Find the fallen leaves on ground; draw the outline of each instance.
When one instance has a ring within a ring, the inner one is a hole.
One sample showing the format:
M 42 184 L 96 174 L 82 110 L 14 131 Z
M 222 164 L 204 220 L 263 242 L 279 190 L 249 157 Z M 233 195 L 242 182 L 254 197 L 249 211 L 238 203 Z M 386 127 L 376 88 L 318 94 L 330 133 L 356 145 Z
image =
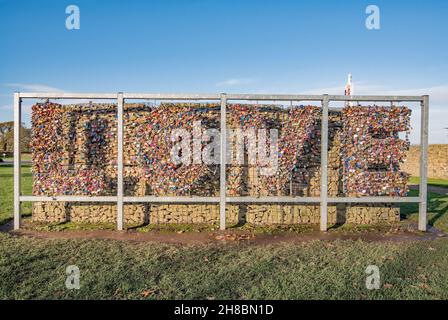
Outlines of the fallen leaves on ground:
M 429 285 L 425 283 L 421 283 L 418 285 L 421 289 L 425 290 L 430 291 L 431 289 Z
M 156 289 L 146 289 L 148 290 L 143 290 L 141 293 L 141 295 L 145 298 L 146 298 L 156 292 Z
M 234 234 L 227 234 L 214 236 L 216 240 L 225 241 L 240 241 L 249 240 L 254 237 L 252 236 L 254 235 L 246 234 L 238 234 L 232 233 Z

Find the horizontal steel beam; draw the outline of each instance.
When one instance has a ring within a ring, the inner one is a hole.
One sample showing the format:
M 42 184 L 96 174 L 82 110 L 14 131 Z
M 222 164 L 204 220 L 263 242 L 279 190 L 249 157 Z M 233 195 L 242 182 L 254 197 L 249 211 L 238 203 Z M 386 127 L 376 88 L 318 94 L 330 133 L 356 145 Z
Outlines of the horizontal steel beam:
M 219 197 L 185 197 L 163 196 L 142 196 L 140 197 L 123 197 L 123 202 L 142 202 L 165 203 L 219 203 Z M 46 202 L 44 201 L 53 202 L 116 202 L 118 197 L 114 196 L 45 196 L 21 196 L 19 201 L 28 202 Z
M 280 101 L 323 101 L 325 95 L 306 95 L 284 94 L 228 94 L 228 100 L 266 100 L 271 101 L 275 100 Z M 418 101 L 422 101 L 424 97 L 420 96 L 380 96 L 382 95 L 374 96 L 356 96 L 334 95 L 328 95 L 329 101 Z
M 20 99 L 21 98 L 47 99 L 117 99 L 117 93 L 68 93 L 56 92 L 52 93 L 44 92 L 19 92 Z
M 337 197 L 335 198 L 328 198 L 328 202 L 331 203 L 418 203 L 420 198 L 416 197 Z
M 19 92 L 19 98 L 51 99 L 116 99 L 119 93 L 89 93 L 41 92 Z M 322 101 L 325 95 L 307 95 L 285 94 L 227 94 L 227 100 L 243 100 L 292 101 Z M 124 99 L 144 99 L 167 100 L 220 100 L 220 94 L 181 94 L 137 93 L 123 93 Z M 328 95 L 329 101 L 382 101 L 419 102 L 423 101 L 423 96 L 380 96 L 382 95 L 362 96 Z
M 306 95 L 284 94 L 227 94 L 227 100 L 253 100 L 257 101 L 258 100 L 263 101 L 261 100 L 275 101 L 273 100 L 280 101 L 307 101 L 305 100 L 312 101 L 323 101 L 323 95 Z
M 167 100 L 220 100 L 220 94 L 156 94 L 134 93 L 124 93 L 123 96 L 126 99 L 144 99 Z
M 373 96 L 363 95 L 357 96 L 333 95 L 329 95 L 329 100 L 332 101 L 369 101 L 367 102 L 383 101 L 390 102 L 388 101 L 405 102 L 420 102 L 423 100 L 423 96 Z
M 226 200 L 227 203 L 319 203 L 321 198 L 317 197 L 296 197 L 272 196 L 256 197 L 249 196 L 245 197 L 227 197 Z
M 127 203 L 145 202 L 154 203 L 220 203 L 220 197 L 187 197 L 183 196 L 179 197 L 173 196 L 141 196 L 139 197 L 124 197 L 123 201 Z M 274 196 L 256 197 L 249 196 L 245 197 L 227 197 L 225 202 L 232 203 L 316 203 L 320 203 L 320 197 L 296 197 L 282 196 L 278 197 Z M 114 196 L 31 196 L 20 196 L 20 201 L 27 202 L 76 202 L 116 202 L 118 197 Z M 328 203 L 419 203 L 419 197 L 337 197 L 335 198 L 328 198 Z
M 274 196 L 258 197 L 254 197 L 248 196 L 246 197 L 227 197 L 225 202 L 234 203 L 313 203 L 320 204 L 320 197 L 278 197 Z M 419 202 L 419 197 L 337 197 L 335 198 L 328 198 L 328 203 L 415 203 Z
M 60 202 L 117 202 L 117 196 L 20 196 L 20 201 L 27 202 L 44 202 L 49 201 L 49 202 L 53 201 Z
M 219 203 L 220 199 L 219 197 L 186 197 L 164 196 L 141 196 L 139 197 L 124 197 L 122 201 L 129 203 L 143 202 L 156 203 Z

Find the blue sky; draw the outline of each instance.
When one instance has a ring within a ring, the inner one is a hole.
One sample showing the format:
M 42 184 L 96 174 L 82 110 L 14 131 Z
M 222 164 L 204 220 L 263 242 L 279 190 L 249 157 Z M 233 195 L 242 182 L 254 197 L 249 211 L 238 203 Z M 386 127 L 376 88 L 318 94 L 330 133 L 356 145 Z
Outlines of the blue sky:
M 356 94 L 431 94 L 430 127 L 430 143 L 448 143 L 448 93 L 448 1 L 437 0 L 418 1 L 406 0 L 383 1 L 341 0 L 297 1 L 168 0 L 162 1 L 77 0 L 67 1 L 45 0 L 34 1 L 16 0 L 0 0 L 0 121 L 12 120 L 12 95 L 13 91 L 130 92 L 192 92 L 291 93 L 342 93 L 347 74 L 353 73 Z M 380 7 L 381 30 L 368 30 L 365 26 L 366 8 L 370 3 Z M 81 9 L 81 30 L 67 30 L 65 8 L 72 3 Z M 418 133 L 418 111 L 413 117 L 414 132 Z M 414 133 L 412 142 L 419 141 Z

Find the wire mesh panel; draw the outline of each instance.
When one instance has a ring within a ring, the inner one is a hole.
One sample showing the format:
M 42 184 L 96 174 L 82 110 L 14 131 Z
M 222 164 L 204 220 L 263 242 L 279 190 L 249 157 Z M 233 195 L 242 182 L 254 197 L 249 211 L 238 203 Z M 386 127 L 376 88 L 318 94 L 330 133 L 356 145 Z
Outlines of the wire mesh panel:
M 344 191 L 349 196 L 405 196 L 408 190 L 407 185 L 409 175 L 400 170 L 400 164 L 404 162 L 409 147 L 410 117 L 411 112 L 409 108 L 394 106 L 390 107 L 380 106 L 350 106 L 343 109 L 343 148 L 342 152 L 344 159 Z M 398 132 L 406 132 L 405 139 L 400 139 Z
M 37 103 L 32 106 L 32 136 L 31 143 L 32 155 L 33 195 L 54 197 L 61 196 L 115 196 L 117 192 L 117 105 L 112 103 L 94 103 L 62 104 L 48 101 L 43 103 Z M 68 220 L 78 222 L 108 222 L 113 223 L 117 217 L 115 204 L 82 203 L 84 202 L 34 202 L 33 207 L 33 220 L 45 222 L 64 222 Z M 91 212 L 97 213 L 92 216 Z

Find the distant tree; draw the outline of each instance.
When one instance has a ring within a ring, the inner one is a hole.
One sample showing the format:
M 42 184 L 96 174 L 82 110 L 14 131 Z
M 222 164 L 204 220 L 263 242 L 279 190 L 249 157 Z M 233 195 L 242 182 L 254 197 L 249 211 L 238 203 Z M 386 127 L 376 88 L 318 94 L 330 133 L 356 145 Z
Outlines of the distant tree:
M 0 151 L 12 152 L 14 144 L 14 122 L 11 121 L 7 122 L 0 122 Z M 20 131 L 21 145 L 21 152 L 30 152 L 31 129 L 24 127 L 26 126 L 22 123 Z

